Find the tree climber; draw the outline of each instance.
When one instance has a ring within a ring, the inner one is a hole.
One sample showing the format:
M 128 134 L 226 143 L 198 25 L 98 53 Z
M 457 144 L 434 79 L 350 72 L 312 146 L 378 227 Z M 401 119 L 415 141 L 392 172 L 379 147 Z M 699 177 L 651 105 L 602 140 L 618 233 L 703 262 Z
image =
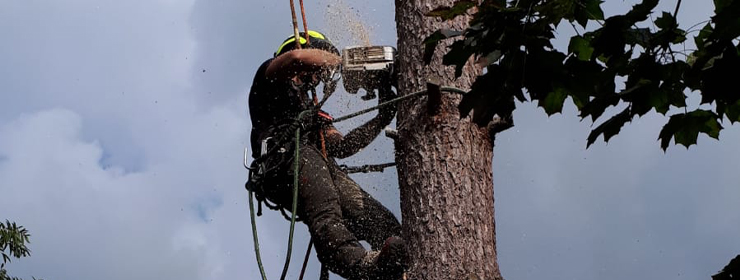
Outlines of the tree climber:
M 331 271 L 347 279 L 399 279 L 407 263 L 408 256 L 404 242 L 400 237 L 401 227 L 399 222 L 390 211 L 373 198 L 340 169 L 334 158 L 346 158 L 356 153 L 373 141 L 385 126 L 395 117 L 396 109 L 395 105 L 381 108 L 377 116 L 343 136 L 331 123 L 331 116 L 322 111 L 312 118 L 312 126 L 302 133 L 300 147 L 298 199 L 297 215 L 307 226 L 314 242 L 319 260 Z M 341 63 L 338 51 L 322 33 L 309 31 L 299 37 L 302 48 L 296 49 L 294 36 L 283 42 L 274 55 L 259 67 L 249 94 L 249 106 L 252 123 L 251 142 L 252 158 L 258 158 L 276 144 L 278 135 L 292 123 L 302 111 L 312 108 L 314 103 L 309 95 L 321 81 L 328 78 L 331 69 L 337 69 Z M 290 210 L 287 206 L 292 204 L 294 149 L 292 141 L 288 141 L 273 154 L 267 154 L 263 170 L 256 188 L 257 193 L 282 208 Z M 390 78 L 384 78 L 385 90 L 379 90 L 379 102 L 390 100 L 396 96 L 390 88 Z M 367 251 L 358 241 L 365 240 L 372 246 L 372 251 Z M 310 44 L 306 44 L 305 35 L 309 36 Z M 328 154 L 325 158 L 322 149 Z

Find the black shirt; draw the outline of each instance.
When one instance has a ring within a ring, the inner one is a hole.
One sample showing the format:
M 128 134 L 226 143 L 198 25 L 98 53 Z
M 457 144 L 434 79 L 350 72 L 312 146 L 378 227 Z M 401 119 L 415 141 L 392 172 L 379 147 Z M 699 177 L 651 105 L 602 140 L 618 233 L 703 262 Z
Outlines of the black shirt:
M 273 59 L 268 59 L 259 67 L 253 81 L 248 100 L 252 126 L 251 137 L 252 157 L 256 158 L 260 156 L 262 141 L 268 137 L 274 136 L 277 131 L 278 127 L 293 122 L 299 113 L 309 108 L 306 103 L 309 102 L 307 92 L 297 87 L 289 80 L 268 79 L 266 76 L 266 70 Z

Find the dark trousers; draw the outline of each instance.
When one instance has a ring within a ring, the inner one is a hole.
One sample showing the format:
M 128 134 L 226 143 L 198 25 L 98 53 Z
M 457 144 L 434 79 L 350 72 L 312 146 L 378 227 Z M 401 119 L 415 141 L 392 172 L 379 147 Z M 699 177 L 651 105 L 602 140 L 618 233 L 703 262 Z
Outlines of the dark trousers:
M 337 164 L 331 159 L 325 159 L 317 148 L 311 145 L 301 145 L 299 165 L 298 215 L 307 226 L 314 242 L 319 260 L 333 272 L 347 279 L 365 279 L 372 269 L 371 264 L 365 263 L 367 251 L 358 241 L 362 240 L 368 242 L 374 250 L 379 250 L 388 237 L 401 235 L 401 227 L 399 222 L 391 212 L 366 192 L 344 172 L 340 170 Z M 293 160 L 287 160 L 265 187 L 268 199 L 289 209 L 292 202 Z

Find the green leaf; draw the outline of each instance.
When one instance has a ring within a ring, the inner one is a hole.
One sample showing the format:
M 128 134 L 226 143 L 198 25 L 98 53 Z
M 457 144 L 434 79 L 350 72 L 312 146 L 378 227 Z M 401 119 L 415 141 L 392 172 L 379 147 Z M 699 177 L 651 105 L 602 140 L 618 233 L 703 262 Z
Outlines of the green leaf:
M 717 102 L 717 112 L 720 116 L 724 115 L 728 118 L 731 123 L 740 122 L 740 101 L 728 105 L 724 102 Z
M 637 115 L 642 116 L 654 108 L 659 112 L 663 110 L 667 111 L 668 103 L 668 98 L 664 92 L 659 91 L 657 85 L 659 81 L 648 80 L 643 78 L 638 81 L 631 87 L 621 92 L 620 93 L 625 101 L 631 102 L 632 109 L 632 113 Z
M 455 65 L 455 76 L 457 77 L 461 76 L 463 67 L 464 67 L 468 60 L 474 53 L 472 49 L 465 43 L 467 42 L 460 40 L 462 41 L 457 41 L 452 44 L 447 54 L 445 54 L 442 61 L 444 65 Z
M 725 113 L 731 123 L 740 122 L 740 102 L 737 103 L 728 107 Z
M 574 17 L 577 23 L 583 27 L 585 28 L 587 26 L 588 20 L 588 14 L 584 12 L 576 12 L 574 15 Z
M 480 126 L 486 126 L 496 114 L 503 118 L 511 115 L 515 107 L 514 98 L 512 93 L 506 91 L 503 87 L 503 81 L 506 75 L 501 66 L 497 65 L 492 65 L 487 73 L 478 77 L 472 86 L 470 91 L 464 95 L 462 100 L 458 107 L 462 119 L 468 117 L 472 111 L 472 121 Z
M 593 47 L 591 47 L 590 41 L 581 36 L 572 36 L 568 48 L 568 52 L 576 55 L 579 60 L 586 61 L 590 60 L 594 51 Z
M 723 41 L 728 41 L 736 39 L 740 34 L 740 17 L 737 16 L 740 14 L 740 2 L 736 1 L 730 1 L 724 5 L 722 8 L 717 10 L 716 14 L 712 18 L 712 23 L 714 23 L 715 30 L 712 35 L 712 39 L 722 42 Z
M 598 63 L 594 61 L 583 61 L 571 55 L 564 65 L 568 75 L 556 86 L 563 88 L 571 96 L 572 100 L 579 110 L 584 109 L 591 99 L 591 96 L 601 96 L 609 93 L 613 93 L 615 88 L 614 81 L 614 74 L 607 71 Z
M 435 50 L 440 41 L 450 38 L 459 36 L 464 33 L 461 31 L 446 29 L 441 29 L 436 31 L 426 38 L 423 42 L 425 49 L 423 60 L 424 60 L 425 64 L 429 64 L 433 56 Z
M 710 36 L 711 38 L 711 36 L 713 32 L 713 28 L 711 24 L 707 23 L 694 38 L 694 42 L 697 47 L 699 51 L 704 50 L 708 43 L 707 41 Z
M 544 1 L 540 4 L 534 7 L 534 11 L 541 15 L 551 24 L 555 26 L 559 24 L 561 20 L 565 18 L 572 22 L 574 19 L 574 9 L 576 8 L 576 4 L 571 0 L 554 0 L 552 1 Z
M 661 142 L 661 148 L 665 151 L 668 147 L 672 138 L 676 144 L 681 144 L 687 148 L 696 143 L 699 133 L 703 133 L 713 138 L 718 139 L 720 131 L 723 128 L 719 122 L 719 116 L 714 112 L 706 110 L 697 110 L 684 114 L 678 114 L 671 116 L 668 123 L 664 126 L 659 135 Z
M 715 13 L 718 14 L 723 11 L 724 8 L 730 5 L 733 1 L 734 0 L 714 0 L 715 9 Z
M 630 113 L 630 109 L 626 108 L 621 112 L 603 123 L 593 130 L 591 132 L 588 137 L 587 144 L 587 148 L 597 140 L 600 135 L 604 134 L 604 141 L 608 142 L 610 138 L 618 134 L 625 123 L 630 122 L 632 118 Z
M 663 81 L 659 89 L 664 92 L 668 99 L 668 104 L 679 108 L 686 107 L 686 96 L 684 93 L 687 87 L 685 79 L 690 68 L 686 62 L 680 61 L 673 62 L 663 65 L 661 71 L 661 78 Z
M 463 15 L 471 8 L 477 6 L 477 1 L 466 0 L 462 0 L 457 2 L 451 7 L 441 7 L 437 8 L 426 14 L 426 16 L 433 17 L 439 17 L 444 20 L 449 20 L 453 19 L 458 16 Z
M 656 112 L 660 113 L 664 115 L 668 112 L 669 108 L 669 99 L 668 92 L 660 90 L 656 90 L 649 95 L 648 100 L 650 106 L 656 110 Z
M 603 1 L 597 0 L 576 0 L 576 7 L 574 13 L 574 17 L 578 24 L 585 28 L 586 28 L 589 20 L 604 20 L 604 15 L 603 11 L 600 6 Z
M 665 29 L 677 27 L 677 23 L 675 18 L 669 13 L 667 12 L 663 12 L 661 16 L 662 17 L 657 18 L 654 22 L 657 27 L 661 29 Z
M 718 51 L 720 54 L 710 59 L 701 70 L 700 78 L 701 82 L 700 89 L 702 93 L 702 102 L 711 102 L 716 100 L 728 103 L 735 103 L 740 97 L 738 93 L 740 86 L 740 57 L 738 53 L 738 49 L 730 44 L 718 45 Z
M 684 42 L 686 39 L 686 32 L 678 28 L 678 24 L 675 18 L 669 13 L 663 12 L 662 16 L 655 20 L 655 24 L 660 30 L 651 37 L 651 43 L 652 47 L 659 46 L 665 50 L 668 50 L 671 44 L 678 44 Z
M 587 35 L 593 34 L 593 39 L 591 40 L 591 44 L 594 49 L 594 52 L 593 56 L 598 57 L 602 55 L 606 58 L 609 59 L 614 56 L 624 56 L 628 36 L 631 28 L 625 16 L 613 16 L 606 20 L 603 27 L 591 33 L 587 33 Z
M 487 69 L 489 69 L 489 71 L 476 79 L 471 87 L 471 89 L 468 93 L 464 95 L 461 101 L 458 105 L 458 109 L 462 118 L 467 117 L 476 105 L 479 104 L 482 97 L 486 92 L 484 89 L 498 88 L 497 83 L 498 83 L 497 78 L 501 73 L 499 65 L 493 65 Z
M 524 84 L 533 100 L 544 99 L 550 93 L 554 91 L 554 86 L 564 80 L 567 74 L 564 64 L 566 59 L 566 55 L 557 51 L 531 50 L 527 55 L 526 59 L 521 60 L 525 62 L 524 74 Z M 519 61 L 513 61 L 514 64 Z
M 488 66 L 497 62 L 502 56 L 502 52 L 499 50 L 495 50 L 480 58 L 480 62 L 481 62 L 483 66 Z
M 543 108 L 548 115 L 552 115 L 556 113 L 562 113 L 563 104 L 568 95 L 564 90 L 560 89 L 556 89 L 556 90 L 548 94 L 545 98 L 540 100 L 538 105 Z
M 605 111 L 605 110 L 611 106 L 616 106 L 619 102 L 620 98 L 618 94 L 614 93 L 610 93 L 599 96 L 595 98 L 586 104 L 584 106 L 581 110 L 580 117 L 585 118 L 591 116 L 594 123 Z
M 659 4 L 659 0 L 644 0 L 639 4 L 633 6 L 633 7 L 625 16 L 630 25 L 646 20 L 651 13 L 654 8 Z
M 625 32 L 625 39 L 627 44 L 632 45 L 639 45 L 645 48 L 652 48 L 651 44 L 651 40 L 653 36 L 652 32 L 647 28 L 631 28 Z
M 597 0 L 588 0 L 586 4 L 586 11 L 587 11 L 589 15 L 589 19 L 600 20 L 604 20 L 604 13 L 602 9 L 601 8 L 601 4 L 605 1 Z
M 515 104 L 512 96 L 502 91 L 498 92 L 490 92 L 484 95 L 480 103 L 477 104 L 473 112 L 473 122 L 477 124 L 478 126 L 483 127 L 492 121 L 494 116 L 498 115 L 504 118 L 511 115 L 511 114 L 515 108 Z

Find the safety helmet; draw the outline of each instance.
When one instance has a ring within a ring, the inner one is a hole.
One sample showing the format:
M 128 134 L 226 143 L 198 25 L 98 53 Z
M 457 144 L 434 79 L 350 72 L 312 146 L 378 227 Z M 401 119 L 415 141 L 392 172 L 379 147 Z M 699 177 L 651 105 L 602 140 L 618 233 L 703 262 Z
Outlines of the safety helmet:
M 310 30 L 306 33 L 307 32 L 300 32 L 299 37 L 299 41 L 302 47 L 307 48 L 311 48 L 320 49 L 338 54 L 340 54 L 338 50 L 329 40 L 325 35 L 317 31 Z M 274 55 L 276 57 L 291 50 L 295 49 L 295 41 L 296 39 L 294 35 L 291 35 L 280 45 Z M 310 37 L 310 45 L 307 45 L 306 34 Z

